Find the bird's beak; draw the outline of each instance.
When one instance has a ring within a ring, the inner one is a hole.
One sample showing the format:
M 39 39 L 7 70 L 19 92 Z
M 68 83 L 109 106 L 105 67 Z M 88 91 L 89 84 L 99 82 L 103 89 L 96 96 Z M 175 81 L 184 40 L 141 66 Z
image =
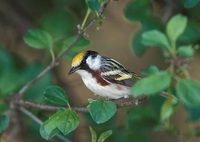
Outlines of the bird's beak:
M 77 70 L 81 68 L 78 66 L 76 67 L 72 67 L 68 73 L 70 75 L 77 71 Z

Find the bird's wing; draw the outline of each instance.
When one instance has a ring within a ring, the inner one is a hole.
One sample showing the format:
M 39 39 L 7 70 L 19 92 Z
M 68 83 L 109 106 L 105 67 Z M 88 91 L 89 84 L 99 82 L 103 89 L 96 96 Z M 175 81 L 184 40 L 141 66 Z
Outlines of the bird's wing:
M 127 69 L 118 62 L 113 59 L 107 58 L 109 57 L 104 57 L 101 64 L 102 64 L 101 67 L 101 74 L 102 78 L 108 81 L 109 82 L 118 84 L 130 87 L 139 79 L 139 76 L 138 76 L 134 73 L 129 72 Z

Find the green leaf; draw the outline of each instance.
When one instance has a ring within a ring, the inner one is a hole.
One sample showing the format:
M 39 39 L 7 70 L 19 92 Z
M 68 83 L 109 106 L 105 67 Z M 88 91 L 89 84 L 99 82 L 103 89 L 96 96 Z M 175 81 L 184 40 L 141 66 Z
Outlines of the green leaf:
M 1 96 L 0 99 L 0 114 L 1 114 L 8 110 L 9 108 L 8 104 L 7 104 L 1 100 Z
M 183 3 L 185 8 L 192 8 L 196 6 L 200 1 L 200 0 L 182 0 L 182 4 Z
M 8 116 L 3 115 L 1 116 L 0 117 L 0 133 L 2 133 L 5 129 L 6 131 L 6 129 L 9 125 L 10 120 Z
M 43 138 L 46 140 L 48 140 L 52 138 L 58 134 L 59 134 L 59 131 L 56 127 L 55 129 L 53 125 L 51 126 L 46 126 L 46 127 L 45 129 L 45 125 L 47 125 L 47 123 L 42 123 L 44 124 L 40 126 L 40 134 L 42 137 Z
M 127 129 L 127 127 L 125 126 L 123 127 L 117 127 L 117 129 L 113 134 L 112 140 L 109 141 L 120 142 L 152 142 L 152 139 L 144 132 L 139 131 L 139 133 L 137 130 L 133 131 L 132 129 Z
M 68 100 L 65 95 L 65 91 L 60 87 L 55 85 L 50 85 L 52 86 L 48 86 L 45 91 L 44 94 L 45 100 L 50 103 L 53 104 L 64 106 L 66 106 L 68 102 Z
M 46 121 L 41 125 L 40 129 L 40 133 L 43 138 L 47 140 L 51 139 L 52 138 L 60 132 L 64 135 L 66 135 L 68 134 L 78 127 L 79 123 L 79 118 L 75 112 L 70 110 L 69 110 L 64 109 L 60 110 L 54 114 Z
M 12 70 L 8 70 L 4 72 L 1 74 L 0 85 L 0 94 L 4 96 L 7 95 L 8 95 L 12 92 L 18 89 L 22 84 L 22 80 L 19 79 L 20 75 L 13 67 Z
M 53 40 L 51 36 L 47 31 L 40 29 L 31 29 L 25 34 L 24 39 L 25 43 L 29 45 L 30 47 L 40 49 L 49 49 L 53 47 Z
M 162 25 L 160 20 L 159 20 L 155 17 L 154 16 L 150 5 L 150 1 L 148 0 L 134 0 L 127 4 L 127 6 L 124 11 L 124 14 L 126 18 L 132 21 L 140 21 L 142 25 L 142 27 L 140 31 L 138 31 L 132 39 L 132 47 L 134 51 L 137 56 L 141 56 L 145 53 L 146 47 L 141 43 L 142 37 L 142 33 L 149 30 L 155 29 L 159 29 L 161 26 Z
M 171 47 L 170 46 L 170 45 L 168 40 L 165 34 L 157 30 L 150 30 L 152 31 L 147 31 L 142 34 L 142 44 L 146 45 L 144 46 L 158 47 L 166 49 Z
M 86 3 L 87 5 L 91 10 L 99 12 L 99 11 L 101 7 L 101 2 L 100 4 L 99 0 L 86 0 Z
M 28 65 L 25 69 L 17 69 L 13 64 L 15 63 L 8 65 L 3 67 L 5 68 L 1 70 L 3 71 L 1 72 L 0 73 L 1 78 L 0 81 L 0 98 L 11 94 L 15 91 L 19 89 L 19 87 L 26 83 L 26 82 L 30 80 L 42 70 L 43 68 L 41 65 L 35 64 Z M 41 80 L 34 84 L 31 88 L 27 90 L 27 94 L 25 98 L 33 101 L 35 100 L 39 101 L 38 97 L 39 98 L 41 98 L 40 100 L 44 99 L 43 98 L 42 94 L 44 91 L 44 87 L 45 89 L 47 85 L 50 85 L 50 83 L 52 80 L 50 72 L 44 76 Z M 12 62 L 14 62 L 13 58 L 12 60 L 11 58 Z M 36 98 L 37 96 L 37 100 L 32 98 Z
M 137 56 L 140 56 L 144 54 L 146 49 L 147 49 L 147 47 L 143 45 L 141 41 L 142 41 L 142 34 L 147 31 L 155 29 L 159 29 L 161 26 L 160 22 L 155 19 L 147 19 L 143 21 L 142 25 L 142 29 L 135 34 L 132 39 L 132 47 L 134 51 Z
M 186 57 L 192 57 L 194 53 L 194 51 L 192 47 L 192 45 L 185 45 L 187 46 L 182 46 L 178 48 L 177 53 L 179 56 Z
M 101 100 L 93 100 L 91 101 L 90 101 L 87 107 L 92 118 L 97 124 L 100 124 L 105 122 L 112 118 L 116 112 L 117 108 L 116 110 L 116 105 L 115 103 L 111 101 Z
M 0 114 L 2 114 L 9 110 L 9 104 L 5 102 L 7 101 L 4 101 L 4 96 L 1 96 L 0 94 Z
M 199 23 L 190 19 L 188 22 L 187 26 L 183 34 L 179 37 L 178 41 L 183 44 L 189 44 L 198 42 L 200 39 L 200 33 L 199 35 L 200 31 L 200 28 Z
M 22 69 L 20 69 L 16 68 L 15 64 L 16 60 L 12 59 L 10 55 L 7 53 L 6 52 L 1 54 L 1 52 L 0 50 L 0 55 L 3 55 L 0 57 L 5 57 L 5 59 L 1 61 L 1 58 L 0 61 L 1 62 L 4 67 L 5 68 L 0 69 L 0 77 L 1 75 L 0 83 L 0 98 L 11 94 L 15 91 L 19 89 L 19 87 L 26 83 L 26 82 L 30 80 L 41 71 L 42 67 L 35 66 L 35 64 L 28 65 L 28 66 Z M 38 93 L 40 90 L 40 88 L 44 89 L 45 88 L 43 84 L 44 80 L 51 82 L 50 81 L 50 73 L 49 73 L 43 77 L 41 80 L 32 86 L 31 89 L 28 89 L 26 97 L 32 95 L 32 93 L 34 97 L 39 96 L 42 98 L 42 94 Z M 18 64 L 22 61 L 17 60 L 17 64 Z M 48 76 L 48 80 L 46 79 Z M 28 91 L 30 90 L 33 90 L 32 91 Z M 34 71 L 37 70 L 37 72 Z M 42 92 L 43 94 L 43 89 Z
M 86 39 L 83 37 L 81 37 L 79 41 L 71 48 L 70 52 L 69 52 L 66 54 L 70 57 L 74 57 L 74 55 L 75 55 L 81 51 L 87 46 L 90 44 L 90 41 Z M 76 37 L 74 36 L 68 38 L 65 40 L 64 39 L 63 46 L 62 48 L 64 48 L 68 46 L 74 41 Z
M 12 56 L 5 50 L 7 49 L 0 48 L 0 66 L 1 64 L 0 73 L 0 78 L 1 76 L 0 83 L 0 98 L 11 94 L 12 92 L 17 90 L 22 84 L 23 83 L 22 80 L 21 73 L 20 75 L 19 70 L 16 69 L 14 60 Z M 23 74 L 22 75 L 23 77 Z
M 7 50 L 0 47 L 0 65 L 4 68 L 0 68 L 0 74 L 4 72 L 5 71 L 6 73 L 8 69 L 9 71 L 13 66 L 13 61 L 12 56 L 6 51 Z
M 200 94 L 199 96 L 200 88 L 200 83 L 197 81 L 189 79 L 187 79 L 179 81 L 177 85 L 176 86 L 177 95 L 181 102 L 187 106 L 190 107 L 199 107 L 200 105 Z
M 150 65 L 149 67 L 142 70 L 142 75 L 147 76 L 154 74 L 159 72 L 159 71 L 158 67 L 154 65 Z
M 51 34 L 54 38 L 55 40 L 59 39 L 58 40 L 71 34 L 74 30 L 74 26 L 75 24 L 74 19 L 70 13 L 70 12 L 63 10 L 59 10 L 61 9 L 50 12 L 42 20 L 42 27 Z
M 141 43 L 142 35 L 142 31 L 140 31 L 136 33 L 132 38 L 132 47 L 134 51 L 134 53 L 138 56 L 139 56 L 143 55 L 147 47 L 145 46 Z
M 150 1 L 148 0 L 133 0 L 135 1 L 131 1 L 127 6 L 125 9 L 124 13 L 126 18 L 132 21 L 142 21 L 149 17 L 150 15 L 151 17 L 151 12 L 152 14 L 150 7 Z
M 97 135 L 93 128 L 91 127 L 89 127 L 90 132 L 91 136 L 91 142 L 97 142 Z
M 182 33 L 183 35 L 183 33 L 186 28 L 188 19 L 187 21 L 187 17 L 186 17 L 182 15 L 178 14 L 179 15 L 174 16 L 168 21 L 167 26 L 167 34 L 172 44 L 174 44 L 177 40 Z
M 101 134 L 99 137 L 97 142 L 104 142 L 106 139 L 112 135 L 112 130 L 107 130 L 109 131 L 106 131 L 102 133 Z
M 168 98 L 167 99 L 163 104 L 161 108 L 160 119 L 162 124 L 163 123 L 167 122 L 168 124 L 170 116 L 173 114 L 174 110 L 175 103 L 176 105 L 178 101 L 176 97 L 172 95 L 169 94 Z
M 134 86 L 133 86 L 131 90 L 132 90 L 132 92 L 133 96 L 138 97 L 136 96 L 147 95 L 152 95 L 160 92 L 169 87 L 171 80 L 171 74 L 169 72 L 165 71 L 161 72 L 159 72 L 144 78 L 136 82 Z
M 150 131 L 148 130 L 152 129 L 156 126 L 157 126 L 159 116 L 156 115 L 155 110 L 156 109 L 154 109 L 150 106 L 137 106 L 139 107 L 134 107 L 128 110 L 126 118 L 128 119 L 124 121 L 127 122 L 127 125 L 129 129 L 136 132 L 141 133 L 145 131 Z
M 186 106 L 186 111 L 187 111 L 189 115 L 188 116 L 188 120 L 193 122 L 200 119 L 200 114 L 199 107 L 190 107 Z

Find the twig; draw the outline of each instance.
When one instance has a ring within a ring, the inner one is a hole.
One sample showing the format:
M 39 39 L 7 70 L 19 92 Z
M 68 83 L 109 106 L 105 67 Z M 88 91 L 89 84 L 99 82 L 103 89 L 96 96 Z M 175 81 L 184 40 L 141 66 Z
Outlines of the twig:
M 167 22 L 167 21 L 172 14 L 173 14 L 174 6 L 174 1 L 172 0 L 164 0 L 165 3 L 164 2 L 164 6 L 165 4 L 163 14 L 162 17 L 161 16 L 163 22 Z
M 79 29 L 79 31 L 76 36 L 76 38 L 64 49 L 66 50 L 61 51 L 57 56 L 55 59 L 55 62 L 51 63 L 45 68 L 34 78 L 28 82 L 16 93 L 14 94 L 18 97 L 16 98 L 19 99 L 23 97 L 25 92 L 26 92 L 26 90 L 30 88 L 33 84 L 39 80 L 49 71 L 57 65 L 59 64 L 57 63 L 61 57 L 65 55 L 78 41 L 81 37 L 88 29 L 88 28 L 92 26 L 98 18 L 97 16 L 96 16 L 92 18 L 86 25 L 83 29 Z M 100 13 L 100 15 L 102 15 L 104 11 L 107 4 L 108 4 L 110 0 L 107 0 L 102 6 Z
M 18 99 L 23 97 L 25 92 L 26 92 L 26 90 L 30 88 L 33 84 L 39 80 L 50 70 L 57 65 L 58 64 L 56 64 L 52 62 L 51 64 L 50 64 L 43 70 L 33 79 L 26 83 L 16 94 Z
M 29 117 L 33 120 L 40 125 L 42 125 L 43 122 L 37 117 L 32 113 L 30 111 L 23 107 L 19 107 L 21 108 L 19 110 Z M 57 136 L 56 134 L 56 137 L 64 142 L 72 142 L 70 141 L 63 136 L 58 134 Z
M 62 108 L 63 108 L 63 107 L 51 105 L 49 105 L 38 103 L 28 101 L 20 100 L 18 101 L 16 101 L 15 104 L 18 105 L 28 108 L 35 108 L 40 110 L 51 111 L 56 111 Z M 134 106 L 141 105 L 145 104 L 147 101 L 147 97 L 134 98 L 130 97 L 132 98 L 123 99 L 125 98 L 121 99 L 115 100 L 115 104 L 116 103 L 118 108 Z M 77 107 L 71 107 L 71 109 L 75 110 L 73 111 L 82 112 L 88 112 L 88 111 L 87 107 L 83 106 L 75 106 Z
M 32 113 L 23 107 L 20 107 L 20 111 L 22 112 L 28 116 L 37 123 L 41 125 L 43 122 Z
M 61 108 L 63 108 L 58 106 L 49 105 L 38 103 L 28 101 L 20 100 L 18 101 L 14 102 L 18 105 L 28 108 L 36 108 L 41 110 L 52 111 L 56 111 L 60 109 Z M 72 109 L 78 112 L 87 112 L 87 108 L 83 107 L 73 107 Z

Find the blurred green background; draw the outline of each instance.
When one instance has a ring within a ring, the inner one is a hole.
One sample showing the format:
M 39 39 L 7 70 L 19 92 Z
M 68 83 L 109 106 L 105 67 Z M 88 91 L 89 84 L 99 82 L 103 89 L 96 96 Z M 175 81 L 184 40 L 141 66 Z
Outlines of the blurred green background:
M 75 35 L 77 31 L 77 25 L 82 23 L 87 10 L 87 6 L 83 0 L 2 0 L 0 2 L 0 100 L 0 114 L 8 114 L 11 118 L 11 122 L 7 130 L 0 135 L 2 139 L 1 142 L 21 142 L 44 141 L 39 134 L 39 125 L 21 113 L 16 116 L 10 116 L 9 107 L 6 102 L 6 98 L 21 87 L 25 83 L 31 79 L 45 67 L 52 59 L 46 49 L 41 50 L 32 48 L 25 43 L 23 38 L 29 29 L 36 28 L 40 28 L 49 32 L 52 36 L 54 41 L 55 53 L 58 53 L 62 48 L 61 42 L 66 39 Z M 150 65 L 156 65 L 161 69 L 165 69 L 166 65 L 161 52 L 156 48 L 151 48 L 144 52 L 145 48 L 140 43 L 140 32 L 153 29 L 165 30 L 164 26 L 169 18 L 177 13 L 181 13 L 187 16 L 190 25 L 182 36 L 179 42 L 186 43 L 190 42 L 198 44 L 200 40 L 200 5 L 198 0 L 189 1 L 185 0 L 140 0 L 118 0 L 116 1 L 112 0 L 109 4 L 105 11 L 103 20 L 88 30 L 86 36 L 91 42 L 87 49 L 95 50 L 102 54 L 116 59 L 130 70 L 139 73 Z M 158 142 L 161 140 L 164 142 L 196 142 L 200 141 L 199 134 L 200 136 L 199 122 L 200 112 L 199 108 L 187 108 L 182 105 L 177 105 L 170 120 L 170 129 L 165 129 L 160 123 L 160 109 L 165 99 L 160 96 L 151 97 L 147 105 L 130 108 L 125 108 L 119 109 L 116 116 L 104 124 L 98 125 L 93 121 L 87 113 L 79 113 L 80 119 L 80 124 L 77 129 L 68 136 L 72 142 L 90 142 L 89 126 L 91 126 L 99 133 L 111 129 L 114 133 L 105 141 L 112 142 Z M 46 75 L 26 92 L 25 99 L 37 102 L 44 102 L 43 93 L 45 88 L 51 84 L 57 84 L 64 88 L 72 106 L 79 106 L 86 105 L 88 98 L 95 98 L 92 93 L 86 88 L 78 75 L 68 76 L 67 72 L 69 71 L 71 63 L 71 54 L 66 56 L 61 60 L 61 64 Z M 200 53 L 196 52 L 191 61 L 189 73 L 193 79 L 200 80 L 199 72 L 200 68 L 199 64 L 200 58 Z M 50 116 L 49 112 L 42 111 L 31 109 L 31 111 L 43 120 Z M 61 141 L 56 139 L 50 141 Z

